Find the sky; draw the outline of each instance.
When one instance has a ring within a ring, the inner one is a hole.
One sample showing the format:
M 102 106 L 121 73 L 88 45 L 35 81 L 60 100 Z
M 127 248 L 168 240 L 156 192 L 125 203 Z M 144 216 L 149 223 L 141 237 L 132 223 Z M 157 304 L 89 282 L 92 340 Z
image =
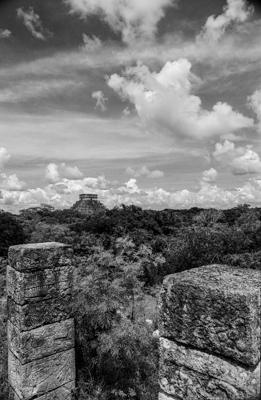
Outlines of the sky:
M 113 207 L 125 203 L 153 209 L 203 207 L 227 208 L 246 203 L 252 206 L 261 206 L 261 9 L 258 1 L 233 0 L 85 0 L 0 0 L 0 209 L 16 212 L 21 209 L 47 203 L 58 208 L 68 208 L 77 200 L 80 193 L 97 193 L 107 207 Z

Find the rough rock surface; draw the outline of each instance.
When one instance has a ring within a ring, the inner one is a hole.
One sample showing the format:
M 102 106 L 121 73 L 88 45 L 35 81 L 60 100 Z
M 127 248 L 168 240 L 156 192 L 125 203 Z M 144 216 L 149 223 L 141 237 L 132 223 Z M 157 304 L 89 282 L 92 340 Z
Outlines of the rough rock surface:
M 26 332 L 20 332 L 9 320 L 8 323 L 7 331 L 9 342 L 9 349 L 19 360 L 23 364 L 63 351 L 71 349 L 75 347 L 74 326 L 74 319 L 69 319 L 61 322 L 43 326 Z
M 53 242 L 46 242 L 48 243 L 43 243 L 20 245 L 10 247 L 8 255 L 9 265 L 19 271 L 28 271 L 46 269 L 52 269 L 63 266 L 69 265 L 71 264 L 72 250 L 70 246 L 59 243 Z
M 74 382 L 71 382 L 57 389 L 38 398 L 37 400 L 73 400 L 74 398 L 72 394 L 72 392 L 75 387 L 75 386 Z
M 71 295 L 73 279 L 73 267 L 69 264 L 68 266 L 51 269 L 46 269 L 33 272 L 20 272 L 9 266 L 7 268 L 7 294 L 13 298 L 16 303 L 22 305 L 30 301 L 37 301 L 59 296 Z
M 64 320 L 70 318 L 71 314 L 69 307 L 71 303 L 71 296 L 66 296 L 58 299 L 56 298 L 48 299 L 44 301 L 33 302 L 26 304 L 22 306 L 17 304 L 11 297 L 8 297 L 7 306 L 8 318 L 12 324 L 16 326 L 20 331 L 27 331 L 41 326 L 50 324 Z
M 221 358 L 198 350 L 190 349 L 163 338 L 160 338 L 160 387 L 163 392 L 160 398 L 166 400 L 175 399 L 198 400 L 258 400 L 260 397 L 260 364 L 252 369 L 246 368 L 235 364 Z
M 47 393 L 42 396 L 38 397 L 37 398 L 36 400 L 74 400 L 73 391 L 75 387 L 75 386 L 74 382 L 70 382 L 58 388 Z M 19 396 L 12 390 L 12 393 L 9 400 L 25 400 Z
M 253 368 L 260 360 L 260 291 L 261 271 L 239 269 L 228 266 L 212 265 L 168 276 L 165 280 L 162 288 L 159 308 L 160 336 L 173 339 L 177 342 L 215 354 L 230 358 Z
M 71 317 L 70 307 L 73 281 L 72 251 L 70 247 L 59 243 L 45 243 L 16 246 L 9 248 L 9 265 L 7 269 L 7 285 L 8 299 L 7 303 L 8 319 L 8 369 L 9 383 L 14 400 L 73 400 L 72 391 L 75 387 L 75 352 L 74 321 Z
M 36 396 L 41 396 L 66 384 L 75 381 L 75 362 L 74 349 L 72 349 L 67 351 L 58 353 L 54 355 L 30 362 L 24 365 L 23 366 L 10 350 L 8 354 L 8 364 L 9 382 L 12 388 L 14 388 L 17 395 L 23 399 L 30 399 Z

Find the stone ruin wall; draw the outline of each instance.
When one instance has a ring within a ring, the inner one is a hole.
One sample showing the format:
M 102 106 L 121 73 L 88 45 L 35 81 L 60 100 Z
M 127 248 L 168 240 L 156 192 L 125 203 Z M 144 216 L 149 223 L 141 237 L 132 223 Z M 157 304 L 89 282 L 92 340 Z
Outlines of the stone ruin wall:
M 260 400 L 260 293 L 261 275 L 259 271 L 238 269 L 227 266 L 214 265 L 209 267 L 203 267 L 168 276 L 165 280 L 162 288 L 159 308 L 160 354 L 160 362 L 159 377 L 160 389 L 159 400 Z
M 69 307 L 71 299 L 73 279 L 72 252 L 71 247 L 58 243 L 48 243 L 44 244 L 31 244 L 11 247 L 9 251 L 9 264 L 7 268 L 8 322 L 7 330 L 8 338 L 8 373 L 11 396 L 13 400 L 72 400 L 72 392 L 75 388 L 75 355 L 74 320 L 70 317 Z

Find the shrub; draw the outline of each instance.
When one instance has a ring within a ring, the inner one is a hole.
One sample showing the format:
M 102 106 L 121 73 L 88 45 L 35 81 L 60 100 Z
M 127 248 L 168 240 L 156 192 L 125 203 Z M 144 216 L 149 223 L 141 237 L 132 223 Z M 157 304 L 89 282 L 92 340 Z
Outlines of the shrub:
M 0 257 L 3 257 L 7 255 L 8 250 L 9 246 L 17 244 L 20 244 L 24 242 L 24 235 L 22 227 L 15 217 L 12 215 L 8 213 L 2 212 L 0 212 Z

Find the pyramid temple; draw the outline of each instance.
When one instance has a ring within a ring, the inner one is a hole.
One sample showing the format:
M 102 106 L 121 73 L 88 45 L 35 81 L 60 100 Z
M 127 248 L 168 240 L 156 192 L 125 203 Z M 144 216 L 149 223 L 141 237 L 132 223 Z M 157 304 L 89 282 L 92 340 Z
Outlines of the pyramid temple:
M 87 216 L 105 210 L 105 208 L 103 204 L 98 200 L 98 195 L 96 194 L 81 194 L 78 201 L 73 205 L 71 209 L 79 213 Z

